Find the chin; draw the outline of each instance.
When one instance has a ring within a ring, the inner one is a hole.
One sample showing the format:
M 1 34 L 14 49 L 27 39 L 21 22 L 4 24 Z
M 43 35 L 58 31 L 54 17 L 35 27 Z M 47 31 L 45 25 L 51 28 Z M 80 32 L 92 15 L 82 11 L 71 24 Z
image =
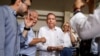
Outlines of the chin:
M 19 12 L 18 15 L 22 17 L 26 14 L 28 13 L 26 12 Z
M 25 15 L 20 13 L 17 15 L 23 17 Z

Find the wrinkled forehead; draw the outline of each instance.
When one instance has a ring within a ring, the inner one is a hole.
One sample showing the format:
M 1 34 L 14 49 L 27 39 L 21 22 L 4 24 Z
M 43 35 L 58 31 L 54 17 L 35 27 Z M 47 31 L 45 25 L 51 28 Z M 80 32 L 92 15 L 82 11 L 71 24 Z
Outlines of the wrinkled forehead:
M 29 6 L 31 6 L 31 1 L 30 0 L 26 0 L 23 2 Z
M 33 15 L 38 16 L 38 13 L 35 11 L 31 11 L 30 14 Z

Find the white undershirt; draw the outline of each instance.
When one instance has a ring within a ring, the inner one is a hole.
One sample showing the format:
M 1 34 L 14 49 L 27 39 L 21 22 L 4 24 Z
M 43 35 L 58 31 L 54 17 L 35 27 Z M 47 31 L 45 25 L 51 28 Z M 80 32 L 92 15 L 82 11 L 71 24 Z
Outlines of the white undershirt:
M 67 32 L 65 33 L 64 34 L 64 38 L 63 36 L 64 43 L 64 47 L 71 47 L 72 45 L 69 33 Z

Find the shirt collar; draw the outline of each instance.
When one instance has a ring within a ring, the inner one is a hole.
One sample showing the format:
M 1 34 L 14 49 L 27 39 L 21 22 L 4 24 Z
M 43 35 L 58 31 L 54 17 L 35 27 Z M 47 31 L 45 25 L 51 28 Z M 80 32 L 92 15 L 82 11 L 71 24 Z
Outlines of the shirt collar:
M 9 6 L 8 7 L 8 8 L 13 15 L 17 17 L 17 15 L 16 11 Z
M 56 32 L 57 29 L 55 25 L 54 29 Z M 48 27 L 47 25 L 47 29 L 50 30 L 52 30 Z

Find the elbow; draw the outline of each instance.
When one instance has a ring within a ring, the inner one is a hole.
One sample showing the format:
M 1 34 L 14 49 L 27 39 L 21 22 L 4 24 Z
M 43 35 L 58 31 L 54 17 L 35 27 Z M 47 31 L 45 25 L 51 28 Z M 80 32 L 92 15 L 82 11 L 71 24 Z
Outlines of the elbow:
M 87 40 L 93 38 L 88 35 L 82 35 L 79 37 L 83 40 Z

